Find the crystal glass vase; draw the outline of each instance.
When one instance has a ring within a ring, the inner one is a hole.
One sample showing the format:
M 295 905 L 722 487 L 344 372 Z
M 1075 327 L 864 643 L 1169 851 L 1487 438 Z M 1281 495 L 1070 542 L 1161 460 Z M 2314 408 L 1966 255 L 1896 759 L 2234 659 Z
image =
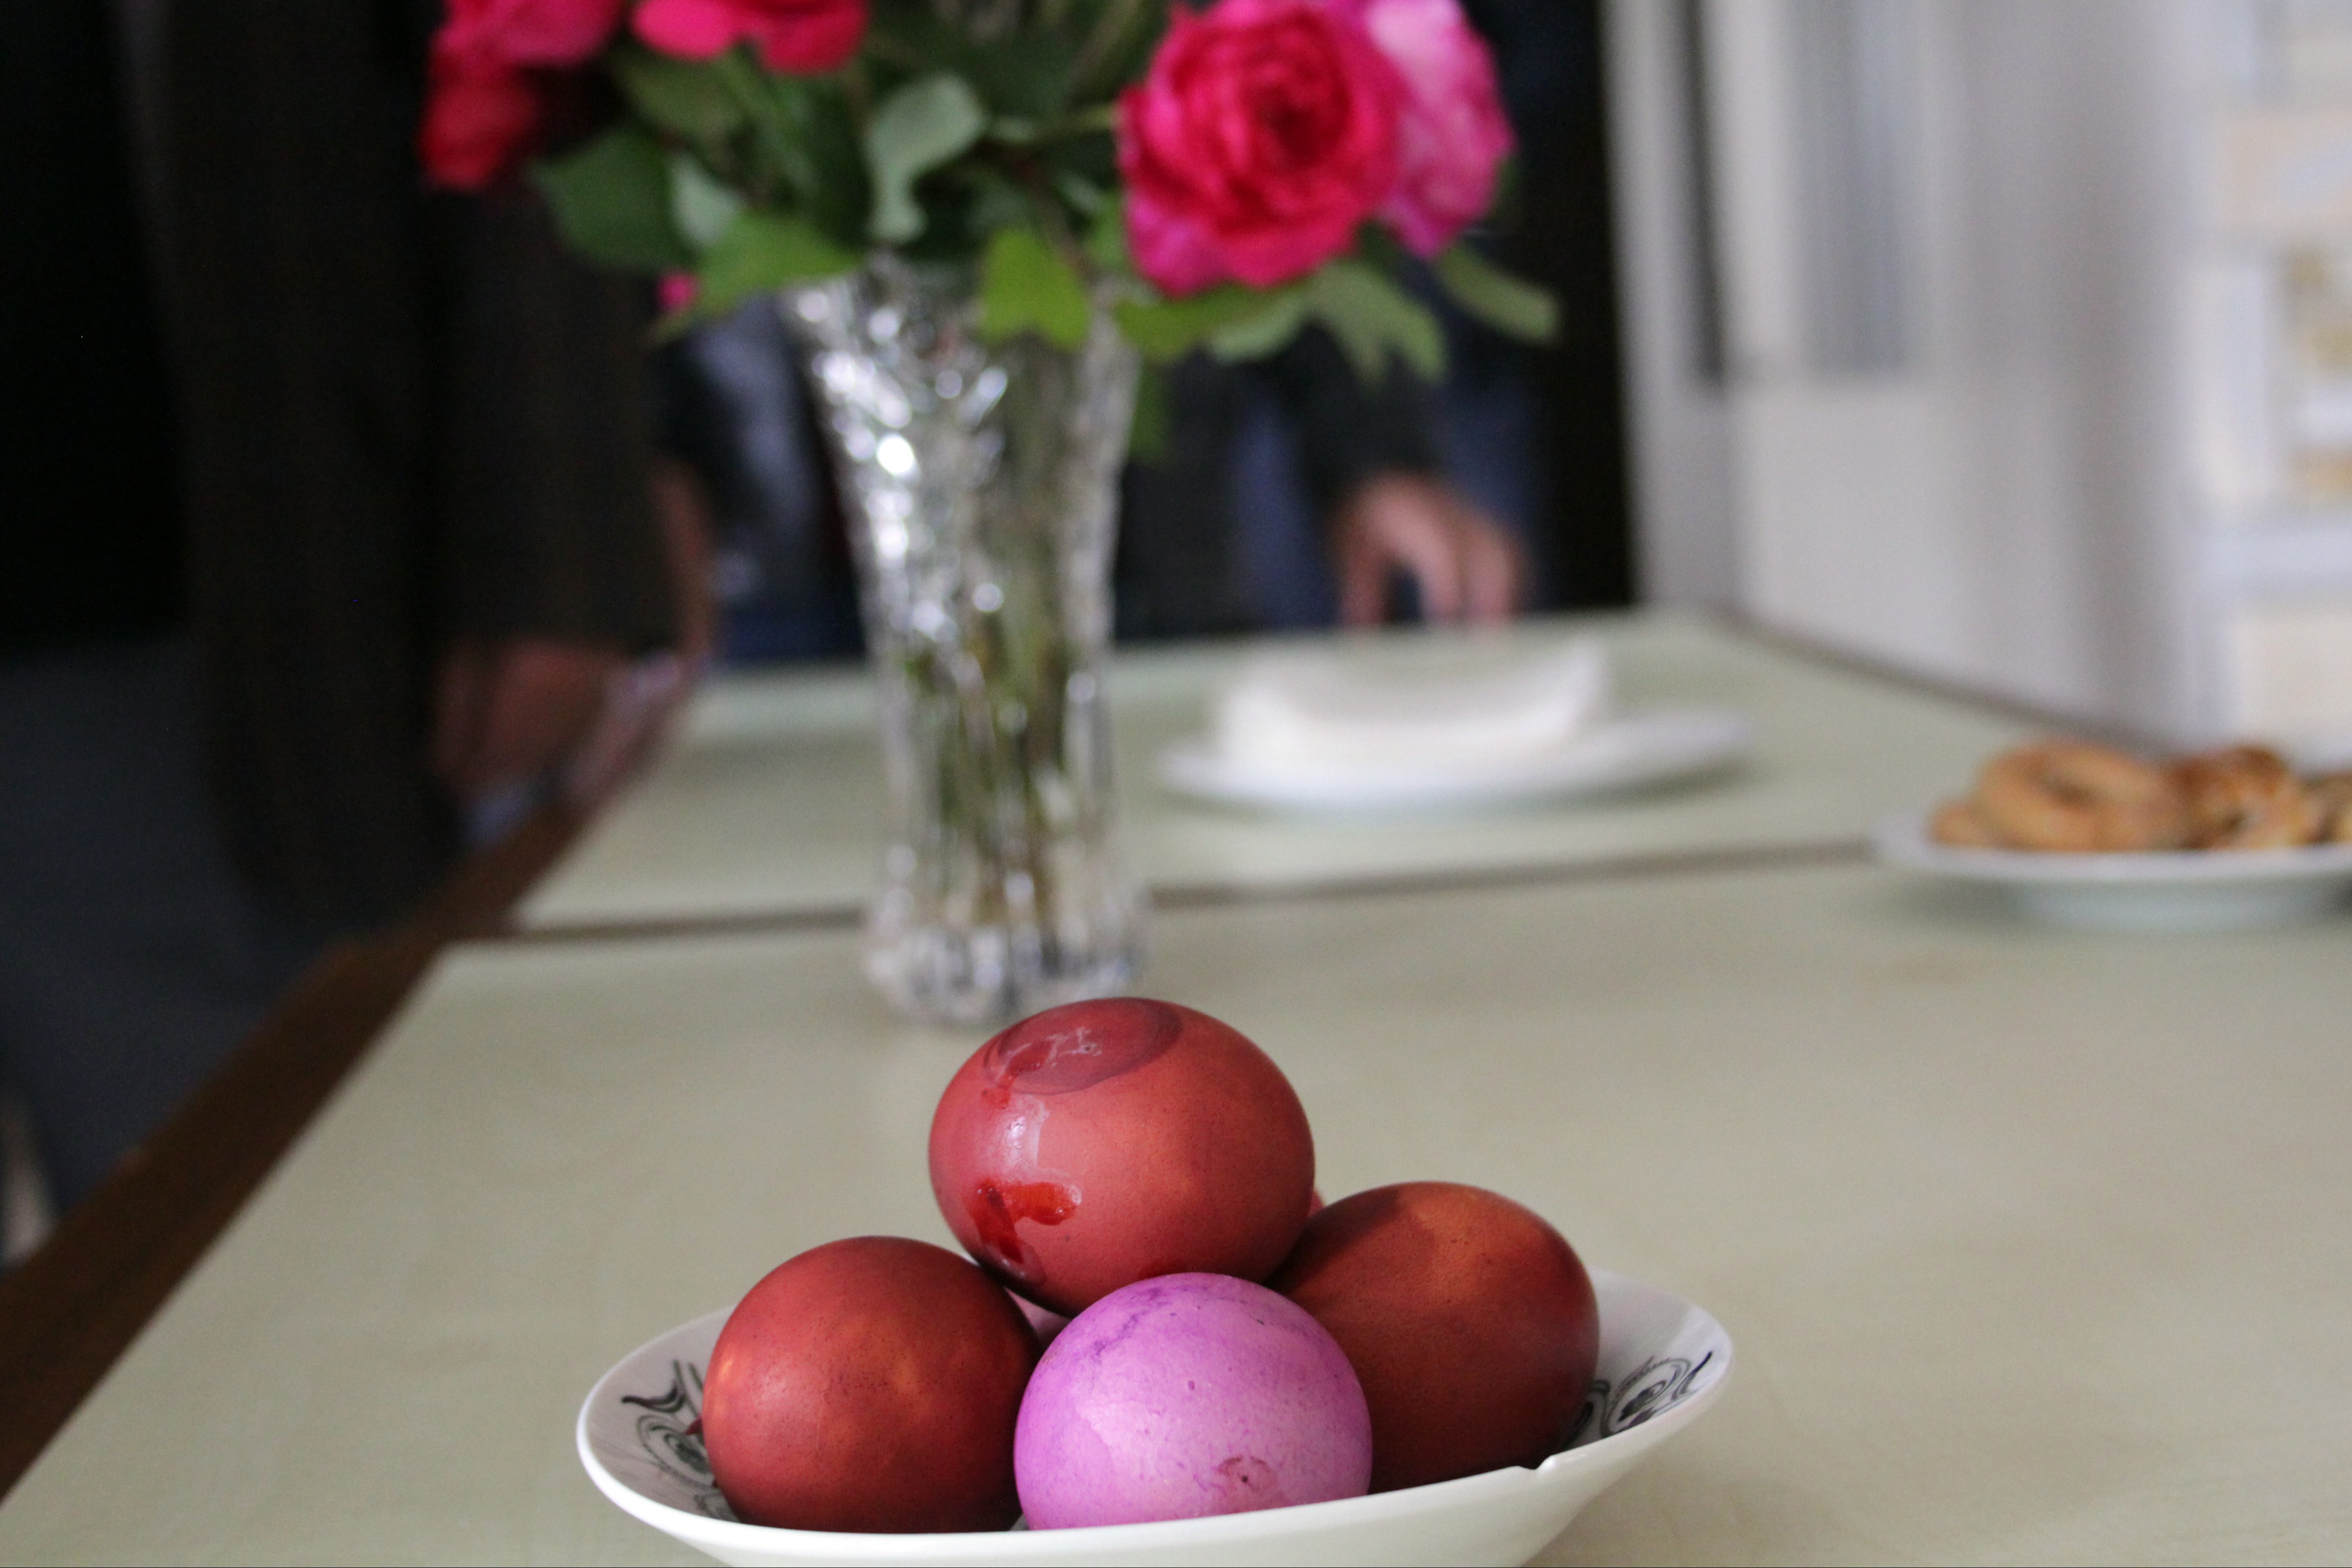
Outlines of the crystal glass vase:
M 780 307 L 803 346 L 850 520 L 867 641 L 878 684 L 889 824 L 880 884 L 867 914 L 867 973 L 898 1009 L 933 1022 L 971 1024 L 1009 1019 L 1053 1004 L 1121 990 L 1141 965 L 1146 898 L 1120 852 L 1102 669 L 1108 638 L 1117 487 L 1134 405 L 1137 361 L 1102 313 L 1081 348 L 1066 351 L 1030 333 L 1000 344 L 980 339 L 970 276 L 911 267 L 884 257 L 843 278 L 785 292 Z

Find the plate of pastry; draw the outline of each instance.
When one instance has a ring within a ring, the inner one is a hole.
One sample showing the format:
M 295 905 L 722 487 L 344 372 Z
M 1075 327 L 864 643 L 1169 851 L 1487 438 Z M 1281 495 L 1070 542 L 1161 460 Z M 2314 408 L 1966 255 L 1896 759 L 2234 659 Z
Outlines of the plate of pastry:
M 2352 770 L 2305 776 L 2269 747 L 2242 745 L 2185 756 L 2151 758 L 2084 740 L 2061 738 L 2011 748 L 1985 763 L 1969 795 L 1886 820 L 1875 830 L 1874 849 L 1885 863 L 1950 879 L 1999 885 L 2027 914 L 2062 925 L 2102 930 L 2209 931 L 2259 926 L 2321 916 L 2337 907 L 2352 886 Z

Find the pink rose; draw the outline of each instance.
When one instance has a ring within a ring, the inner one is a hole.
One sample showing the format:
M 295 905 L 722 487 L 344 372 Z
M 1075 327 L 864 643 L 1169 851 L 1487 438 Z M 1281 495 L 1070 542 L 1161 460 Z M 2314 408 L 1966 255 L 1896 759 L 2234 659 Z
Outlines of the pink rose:
M 820 74 L 836 68 L 856 52 L 867 25 L 868 0 L 646 0 L 634 16 L 635 30 L 646 44 L 663 52 L 688 59 L 708 59 L 725 52 L 740 41 L 750 39 L 767 68 L 784 74 Z
M 427 177 L 435 184 L 463 191 L 481 191 L 509 179 L 539 147 L 544 135 L 547 103 L 541 83 L 532 72 L 436 41 L 430 58 L 427 97 L 418 137 L 418 153 Z
M 1128 184 L 1130 246 L 1139 271 L 1166 293 L 1181 297 L 1231 278 L 1262 288 L 1301 277 L 1351 247 L 1357 229 L 1392 193 L 1398 173 L 1397 121 L 1405 85 L 1358 22 L 1316 0 L 1225 0 L 1203 15 L 1179 6 L 1145 79 L 1121 97 L 1118 163 Z
M 1403 78 L 1408 91 L 1399 125 L 1400 179 L 1380 212 L 1412 250 L 1426 258 L 1440 253 L 1489 209 L 1499 166 L 1514 149 L 1515 139 L 1502 107 L 1491 50 L 1464 17 L 1456 0 L 1332 0 L 1339 8 L 1356 16 Z
M 568 68 L 581 65 L 598 53 L 616 31 L 625 0 L 447 0 L 446 19 L 436 44 L 468 57 L 521 67 Z

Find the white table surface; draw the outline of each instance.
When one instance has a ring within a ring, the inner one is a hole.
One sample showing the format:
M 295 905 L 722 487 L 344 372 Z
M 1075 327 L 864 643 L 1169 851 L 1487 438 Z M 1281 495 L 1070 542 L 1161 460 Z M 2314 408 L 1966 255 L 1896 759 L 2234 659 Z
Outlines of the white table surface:
M 1738 1371 L 1725 1403 L 1554 1542 L 1546 1563 L 2343 1561 L 2352 1551 L 2352 919 L 2204 939 L 2096 937 L 2032 929 L 1986 902 L 1861 866 L 1704 873 L 1179 910 L 1161 916 L 1150 988 L 1229 1018 L 1277 1056 L 1313 1116 L 1325 1192 L 1417 1176 L 1471 1180 L 1513 1194 L 1550 1216 L 1592 1260 L 1674 1289 L 1714 1310 L 1738 1342 Z M 688 1562 L 593 1492 L 571 1451 L 573 1411 L 604 1367 L 655 1332 L 730 1300 L 787 1254 L 837 1235 L 886 1230 L 944 1239 L 923 1176 L 924 1131 L 939 1087 L 976 1039 L 896 1025 L 866 989 L 850 932 L 499 945 L 457 951 L 0 1511 L 0 1562 Z
M 1261 816 L 1187 802 L 1158 786 L 1152 760 L 1166 745 L 1202 727 L 1204 695 L 1253 644 L 1195 645 L 1118 654 L 1109 678 L 1129 850 L 1157 889 L 1276 889 L 1417 876 L 1835 844 L 1858 845 L 1876 817 L 1958 790 L 1983 758 L 2024 733 L 2015 721 L 1758 642 L 1702 622 L 1653 614 L 1524 623 L 1512 636 L 1532 648 L 1597 629 L 1611 648 L 1625 706 L 1722 706 L 1752 715 L 1760 733 L 1757 757 L 1739 772 L 1682 789 L 1486 814 L 1373 821 Z M 523 904 L 522 924 L 541 928 L 841 911 L 861 904 L 874 876 L 879 833 L 880 774 L 867 680 L 858 672 L 723 675 L 699 696 L 667 752 Z

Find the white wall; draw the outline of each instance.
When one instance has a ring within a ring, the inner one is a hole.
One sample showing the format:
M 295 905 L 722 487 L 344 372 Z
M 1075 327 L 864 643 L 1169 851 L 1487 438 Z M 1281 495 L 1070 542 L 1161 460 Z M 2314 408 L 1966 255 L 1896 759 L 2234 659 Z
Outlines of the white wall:
M 1699 372 L 1701 317 L 1689 171 L 1688 132 L 1680 89 L 1675 0 L 1612 0 L 1604 20 L 1622 300 L 1638 575 L 1644 598 L 1660 602 L 1730 609 L 1739 601 L 1741 576 L 1733 525 L 1738 508 L 1730 458 L 1728 402 Z
M 1696 6 L 1617 0 L 1612 21 L 1644 580 L 1660 600 L 1732 602 L 1763 622 L 1889 662 L 2067 709 L 2189 734 L 2201 712 L 2193 579 L 2187 235 L 2196 220 L 2189 105 L 2202 38 L 2192 0 L 1711 0 Z M 1687 352 L 1696 305 L 1687 284 L 1689 162 L 1671 133 L 1681 119 L 1675 35 L 1686 11 L 1705 26 L 1727 374 L 1709 386 Z M 1853 103 L 1822 131 L 1823 49 L 1862 37 L 1874 63 L 1864 78 L 1830 77 Z M 1835 313 L 1864 298 L 1880 314 L 1900 298 L 1899 350 L 1855 354 L 1855 333 Z M 1879 171 L 1823 162 L 1822 141 L 1857 127 Z M 1866 243 L 1878 257 L 1871 277 L 1824 276 L 1825 258 Z M 1871 228 L 1855 229 L 1855 201 L 1871 203 Z

